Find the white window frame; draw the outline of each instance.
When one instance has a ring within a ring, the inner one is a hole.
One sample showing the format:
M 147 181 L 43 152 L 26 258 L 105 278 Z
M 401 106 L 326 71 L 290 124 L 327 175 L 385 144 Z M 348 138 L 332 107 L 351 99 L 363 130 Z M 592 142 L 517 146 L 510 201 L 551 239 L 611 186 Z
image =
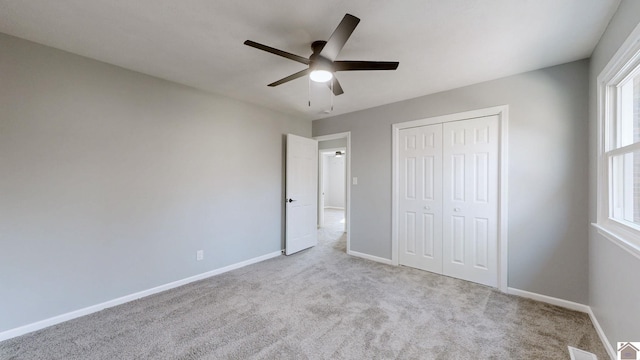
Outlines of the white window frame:
M 640 68 L 640 25 L 638 25 L 612 58 L 597 78 L 597 185 L 597 220 L 592 225 L 606 238 L 640 259 L 640 228 L 636 226 L 627 224 L 614 219 L 610 215 L 610 203 L 612 196 L 610 191 L 611 177 L 609 157 L 615 155 L 634 150 L 640 150 L 640 144 L 634 144 L 614 149 L 616 132 L 615 128 L 619 114 L 618 111 L 619 107 L 618 86 L 627 79 Z

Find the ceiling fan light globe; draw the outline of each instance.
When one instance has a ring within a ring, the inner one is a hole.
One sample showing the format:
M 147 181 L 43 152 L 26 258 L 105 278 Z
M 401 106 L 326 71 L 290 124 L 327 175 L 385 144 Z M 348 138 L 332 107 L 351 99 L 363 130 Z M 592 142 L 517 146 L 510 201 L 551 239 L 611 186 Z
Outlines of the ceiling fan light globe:
M 311 80 L 315 82 L 326 82 L 332 79 L 333 78 L 333 74 L 329 71 L 325 70 L 313 70 L 309 75 Z

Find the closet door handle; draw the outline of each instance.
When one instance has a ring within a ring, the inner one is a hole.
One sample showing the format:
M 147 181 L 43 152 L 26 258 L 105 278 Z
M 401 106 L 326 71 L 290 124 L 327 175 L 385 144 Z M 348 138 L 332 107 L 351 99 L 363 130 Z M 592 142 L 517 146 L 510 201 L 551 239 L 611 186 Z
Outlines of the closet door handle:
M 286 201 L 290 203 L 297 201 L 296 200 L 290 198 L 287 200 Z
M 455 212 L 460 212 L 461 210 L 461 209 L 457 207 L 452 210 Z

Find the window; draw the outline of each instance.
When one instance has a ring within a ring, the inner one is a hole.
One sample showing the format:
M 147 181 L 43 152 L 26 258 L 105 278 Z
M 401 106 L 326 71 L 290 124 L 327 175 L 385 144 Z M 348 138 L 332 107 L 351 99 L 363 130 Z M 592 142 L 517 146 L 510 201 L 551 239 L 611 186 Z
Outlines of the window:
M 611 182 L 610 187 L 610 199 L 609 210 L 611 218 L 635 229 L 639 229 L 640 223 L 640 86 L 640 75 L 636 74 L 639 67 L 632 76 L 625 80 L 617 87 L 616 92 L 617 101 L 615 105 L 617 116 L 614 126 L 610 127 L 609 131 L 613 136 L 612 143 L 605 155 L 609 168 Z
M 596 226 L 603 235 L 634 254 L 640 257 L 640 26 L 638 26 L 605 68 L 598 78 L 598 213 Z

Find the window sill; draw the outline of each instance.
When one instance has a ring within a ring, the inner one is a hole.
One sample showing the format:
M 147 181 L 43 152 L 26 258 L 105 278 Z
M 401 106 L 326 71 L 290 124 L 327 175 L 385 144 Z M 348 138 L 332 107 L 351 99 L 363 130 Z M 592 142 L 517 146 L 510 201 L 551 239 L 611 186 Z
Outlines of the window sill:
M 640 247 L 632 243 L 615 233 L 603 226 L 596 223 L 591 223 L 592 226 L 597 229 L 598 233 L 607 239 L 620 247 L 638 259 L 640 259 Z

